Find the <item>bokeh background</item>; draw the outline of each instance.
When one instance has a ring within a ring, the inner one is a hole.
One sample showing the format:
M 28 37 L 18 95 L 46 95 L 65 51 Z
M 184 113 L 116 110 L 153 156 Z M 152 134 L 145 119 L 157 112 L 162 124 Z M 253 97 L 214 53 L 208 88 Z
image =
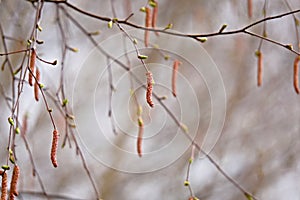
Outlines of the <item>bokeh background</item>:
M 65 118 L 52 100 L 60 86 L 61 61 L 64 61 L 64 87 L 70 113 L 75 116 L 74 138 L 63 148 L 58 149 L 59 168 L 53 169 L 49 156 L 53 129 L 43 101 L 35 102 L 32 88 L 25 84 L 20 100 L 20 120 L 28 114 L 28 128 L 26 135 L 35 163 L 35 169 L 40 176 L 48 196 L 44 196 L 37 177 L 32 175 L 33 167 L 21 136 L 17 134 L 15 143 L 17 162 L 21 169 L 21 175 L 19 183 L 20 199 L 97 199 L 80 157 L 76 154 L 75 141 L 78 144 L 102 199 L 188 199 L 190 195 L 188 188 L 184 186 L 191 149 L 191 143 L 159 102 L 155 99 L 155 108 L 149 108 L 144 99 L 145 70 L 137 58 L 133 45 L 115 25 L 111 29 L 107 29 L 107 22 L 90 18 L 64 5 L 45 1 L 40 24 L 43 29 L 37 36 L 45 43 L 37 46 L 38 55 L 48 61 L 59 60 L 56 67 L 38 61 L 37 65 L 41 71 L 42 81 L 46 86 L 48 103 L 53 109 L 54 119 L 61 135 L 60 146 L 65 135 Z M 299 97 L 293 90 L 293 63 L 296 55 L 283 47 L 264 41 L 261 50 L 263 54 L 263 83 L 261 87 L 256 86 L 257 58 L 254 54 L 262 40 L 242 33 L 223 36 L 210 37 L 203 44 L 186 37 L 172 36 L 162 33 L 158 37 L 151 33 L 149 49 L 145 49 L 142 41 L 144 31 L 121 25 L 131 36 L 138 39 L 139 52 L 149 56 L 147 65 L 154 75 L 154 90 L 158 95 L 168 97 L 164 102 L 175 116 L 188 127 L 190 136 L 233 178 L 244 188 L 260 199 L 299 199 L 299 124 L 300 116 Z M 172 31 L 184 33 L 216 33 L 224 23 L 228 24 L 227 30 L 235 30 L 263 18 L 264 0 L 253 0 L 253 17 L 248 18 L 247 1 L 233 0 L 225 1 L 181 0 L 158 0 L 159 6 L 157 26 L 162 28 L 172 23 Z M 247 199 L 244 195 L 227 180 L 204 155 L 195 150 L 195 158 L 190 171 L 190 181 L 194 194 L 200 199 Z M 0 4 L 0 20 L 9 52 L 24 49 L 34 27 L 35 7 L 30 1 L 2 0 Z M 148 1 L 134 0 L 112 1 L 67 1 L 85 11 L 110 18 L 114 17 L 113 7 L 117 18 L 124 19 L 131 13 L 135 13 L 128 21 L 144 26 L 145 14 L 139 11 Z M 134 80 L 133 89 L 142 108 L 145 125 L 143 148 L 145 155 L 140 159 L 136 152 L 137 121 L 136 108 L 130 89 L 130 73 L 99 51 L 89 39 L 64 13 L 62 7 L 89 32 L 99 31 L 99 35 L 91 36 L 101 48 L 128 67 L 139 81 Z M 10 108 L 13 81 L 7 66 L 0 73 L 1 94 L 0 101 L 0 150 L 0 164 L 6 164 L 9 127 L 7 120 L 11 113 Z M 266 22 L 266 30 L 269 38 L 283 44 L 292 44 L 298 52 L 298 44 L 293 15 Z M 300 8 L 299 0 L 273 0 L 267 2 L 266 15 L 271 16 L 290 11 L 286 3 L 294 10 Z M 173 98 L 170 89 L 173 59 L 179 59 L 182 63 L 178 72 L 178 98 Z M 109 67 L 112 73 L 114 87 L 111 103 L 112 118 L 108 118 L 109 106 Z M 11 55 L 10 60 L 15 70 L 21 65 L 22 55 Z M 78 52 L 68 51 L 64 60 L 61 55 L 64 43 L 73 48 L 79 48 Z M 262 36 L 263 27 L 263 22 L 249 30 Z M 65 40 L 63 40 L 58 25 L 58 16 L 62 24 Z M 1 40 L 0 51 L 5 51 Z M 163 59 L 166 55 L 170 56 L 169 60 Z M 4 63 L 4 57 L 0 57 L 0 61 Z M 114 124 L 117 134 L 113 133 Z M 58 4 L 60 11 L 57 16 Z

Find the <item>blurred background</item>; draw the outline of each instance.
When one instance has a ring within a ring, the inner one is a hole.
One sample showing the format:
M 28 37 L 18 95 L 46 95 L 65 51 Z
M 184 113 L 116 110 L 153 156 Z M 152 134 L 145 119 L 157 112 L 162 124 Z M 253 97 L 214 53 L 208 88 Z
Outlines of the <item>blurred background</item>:
M 192 144 L 186 134 L 202 147 L 228 175 L 238 182 L 240 186 L 260 199 L 300 199 L 299 188 L 299 136 L 300 108 L 299 97 L 293 89 L 293 65 L 296 55 L 287 49 L 264 40 L 260 47 L 263 57 L 263 82 L 261 87 L 257 87 L 257 58 L 254 53 L 259 49 L 261 39 L 242 33 L 209 37 L 205 44 L 184 36 L 177 36 L 161 33 L 157 36 L 151 31 L 148 49 L 144 45 L 144 30 L 121 24 L 126 33 L 137 40 L 138 53 L 149 56 L 145 64 L 153 74 L 154 109 L 149 107 L 145 99 L 146 72 L 131 41 L 115 24 L 109 30 L 108 22 L 89 17 L 65 4 L 45 1 L 41 11 L 40 26 L 43 31 L 37 31 L 37 40 L 44 40 L 43 44 L 36 44 L 37 55 L 48 62 L 58 61 L 56 67 L 37 60 L 36 65 L 41 72 L 41 82 L 45 85 L 44 92 L 48 104 L 53 110 L 52 114 L 60 135 L 57 157 L 59 168 L 53 168 L 50 159 L 50 153 L 53 127 L 41 95 L 38 103 L 34 99 L 34 89 L 27 84 L 27 76 L 20 96 L 18 114 L 14 113 L 20 124 L 27 116 L 27 131 L 15 136 L 15 155 L 21 170 L 18 199 L 145 199 L 189 199 L 191 192 L 184 184 L 192 151 Z M 162 29 L 169 24 L 173 25 L 172 29 L 167 31 L 188 34 L 202 34 L 218 32 L 224 23 L 228 25 L 225 31 L 236 30 L 263 18 L 264 4 L 266 16 L 276 15 L 300 8 L 300 2 L 295 0 L 252 1 L 252 18 L 248 14 L 248 1 L 162 0 L 158 0 L 158 10 L 157 27 Z M 0 4 L 0 22 L 2 33 L 0 52 L 27 49 L 27 42 L 36 29 L 35 18 L 38 3 L 32 1 L 2 0 Z M 193 195 L 201 199 L 246 199 L 245 195 L 223 176 L 213 164 L 200 152 L 195 150 L 194 159 L 189 172 L 189 180 Z M 6 164 L 8 153 L 7 148 L 10 130 L 6 119 L 11 115 L 11 106 L 16 104 L 17 88 L 20 81 L 18 72 L 13 80 L 11 69 L 15 72 L 20 66 L 23 73 L 28 65 L 28 54 L 21 53 L 9 56 L 10 68 L 4 55 L 0 57 L 2 68 L 0 75 L 0 135 L 0 164 Z M 145 15 L 139 8 L 148 6 L 148 1 L 135 0 L 113 1 L 71 1 L 67 2 L 83 11 L 110 18 L 126 19 L 133 12 L 130 22 L 144 27 Z M 265 30 L 267 37 L 284 45 L 291 44 L 297 52 L 299 43 L 293 15 L 267 21 L 252 27 L 248 30 L 261 36 Z M 143 111 L 140 116 L 144 120 L 143 156 L 139 158 L 136 148 L 139 116 L 137 112 L 139 105 Z M 177 77 L 177 98 L 172 96 L 171 81 L 174 60 L 180 60 Z M 25 136 L 30 150 L 29 154 L 24 138 Z M 62 105 L 67 98 L 68 104 Z

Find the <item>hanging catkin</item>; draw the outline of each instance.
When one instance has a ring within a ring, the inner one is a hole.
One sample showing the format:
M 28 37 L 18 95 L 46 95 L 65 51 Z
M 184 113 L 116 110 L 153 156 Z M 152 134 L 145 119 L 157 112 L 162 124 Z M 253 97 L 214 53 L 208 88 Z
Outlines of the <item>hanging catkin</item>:
M 147 80 L 147 87 L 146 96 L 146 100 L 149 106 L 151 107 L 155 106 L 154 105 L 152 98 L 153 83 L 153 79 L 152 74 L 149 70 L 146 74 Z
M 145 18 L 145 27 L 147 28 L 151 27 L 151 23 L 152 19 L 151 15 L 151 11 L 149 7 L 146 7 L 145 10 L 146 15 Z M 145 47 L 148 47 L 149 41 L 149 31 L 147 30 L 145 30 L 144 41 Z
M 297 94 L 299 94 L 300 91 L 299 86 L 299 65 L 298 67 L 300 57 L 298 56 L 297 55 L 294 61 L 294 76 L 293 74 L 294 79 L 293 84 L 294 82 L 294 88 Z
M 29 66 L 30 70 L 29 72 L 28 81 L 30 86 L 33 86 L 33 75 L 35 67 L 36 57 L 36 52 L 34 48 L 32 48 L 31 53 Z
M 20 171 L 19 166 L 15 165 L 13 171 L 11 182 L 10 189 L 9 199 L 11 200 L 14 199 L 14 196 L 18 196 L 17 185 L 20 174 Z
M 2 178 L 1 193 L 1 200 L 6 200 L 7 194 L 7 173 L 4 171 L 2 174 Z
M 260 52 L 257 53 L 258 58 L 257 69 L 257 85 L 260 86 L 262 85 L 263 72 L 262 53 Z
M 57 130 L 54 130 L 53 133 L 52 145 L 51 150 L 51 156 L 50 154 L 51 161 L 54 167 L 57 167 L 58 166 L 57 161 L 57 154 L 58 142 L 59 134 Z
M 142 157 L 142 140 L 144 128 L 144 124 L 142 119 L 140 116 L 138 119 L 138 128 L 139 126 L 137 141 L 137 150 L 139 157 Z
M 36 78 L 34 86 L 34 92 L 35 100 L 38 101 L 39 101 L 39 86 L 40 76 L 40 72 L 38 68 L 36 68 Z
M 152 27 L 155 28 L 156 28 L 157 19 L 158 13 L 158 2 L 156 1 L 154 1 L 155 5 L 152 10 Z M 157 32 L 154 33 L 158 36 L 160 34 Z
M 177 96 L 176 87 L 177 72 L 179 64 L 180 64 L 180 61 L 176 60 L 173 62 L 172 80 L 172 93 L 175 98 Z

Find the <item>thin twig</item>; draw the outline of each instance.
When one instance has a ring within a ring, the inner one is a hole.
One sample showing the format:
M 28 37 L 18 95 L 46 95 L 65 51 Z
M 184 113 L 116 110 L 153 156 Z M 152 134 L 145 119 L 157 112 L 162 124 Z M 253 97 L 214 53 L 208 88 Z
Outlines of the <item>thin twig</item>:
M 64 0 L 45 0 L 45 2 L 60 4 L 64 4 L 68 7 L 86 16 L 103 21 L 108 22 L 113 20 L 118 23 L 122 24 L 138 29 L 156 32 L 158 32 L 175 36 L 184 37 L 188 37 L 196 40 L 199 41 L 199 38 L 204 37 L 210 37 L 226 35 L 234 35 L 240 33 L 248 34 L 249 35 L 254 37 L 261 38 L 276 45 L 278 45 L 287 49 L 298 55 L 300 55 L 300 53 L 288 48 L 286 48 L 286 45 L 280 43 L 268 38 L 260 36 L 261 35 L 254 34 L 248 31 L 247 30 L 253 27 L 266 21 L 268 21 L 281 18 L 290 15 L 300 12 L 300 9 L 295 10 L 276 15 L 261 19 L 246 26 L 235 30 L 219 32 L 219 31 L 211 33 L 205 34 L 188 34 L 180 32 L 176 32 L 164 29 L 146 28 L 148 27 L 143 26 L 130 22 L 126 19 L 125 20 L 113 19 L 109 17 L 106 17 L 87 12 Z M 38 0 L 32 0 L 29 2 L 35 2 Z
M 254 200 L 258 199 L 252 195 L 248 192 L 241 186 L 223 170 L 212 157 L 201 149 L 201 148 L 186 131 L 186 130 L 182 125 L 181 123 L 172 112 L 166 105 L 160 97 L 160 96 L 153 92 L 153 96 L 158 102 L 165 110 L 167 113 L 175 123 L 182 131 L 187 138 L 200 152 L 204 153 L 204 154 L 220 173 L 231 183 L 237 188 L 244 194 L 247 194 L 253 197 Z M 68 18 L 80 29 L 95 46 L 100 52 L 114 61 L 121 67 L 125 70 L 128 71 L 131 69 L 129 68 L 121 62 L 109 54 L 104 50 L 98 44 L 88 33 L 83 26 L 81 26 L 77 20 L 76 20 L 68 13 L 63 9 L 63 10 Z M 142 82 L 133 74 L 132 73 L 132 78 L 145 89 L 146 89 L 146 85 Z

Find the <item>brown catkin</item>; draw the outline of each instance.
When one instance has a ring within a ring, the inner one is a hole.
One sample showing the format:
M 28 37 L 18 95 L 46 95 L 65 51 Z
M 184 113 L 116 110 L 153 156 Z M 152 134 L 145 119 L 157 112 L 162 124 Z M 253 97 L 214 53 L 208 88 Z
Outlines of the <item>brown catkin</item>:
M 147 87 L 146 96 L 146 100 L 149 106 L 152 107 L 154 106 L 154 104 L 152 100 L 152 96 L 153 84 L 153 79 L 152 74 L 149 70 L 146 74 L 147 80 Z
M 4 172 L 2 174 L 2 178 L 1 193 L 1 200 L 6 200 L 7 194 L 7 174 L 8 173 Z
M 14 200 L 15 199 L 15 195 L 14 197 L 13 193 L 10 192 L 9 195 L 9 200 Z
M 36 53 L 35 49 L 32 49 L 31 54 L 29 68 L 30 68 L 28 80 L 30 86 L 33 86 L 33 75 L 32 75 L 34 72 L 35 65 L 36 59 Z
M 176 85 L 177 73 L 178 67 L 180 63 L 180 61 L 176 60 L 173 62 L 173 66 L 172 79 L 172 93 L 175 98 L 177 96 L 176 89 Z
M 252 16 L 252 0 L 248 0 L 248 17 L 251 18 Z
M 152 27 L 155 28 L 156 28 L 157 19 L 158 13 L 158 2 L 157 1 L 153 1 L 155 2 L 155 7 L 153 7 L 152 14 L 152 21 L 151 24 L 152 22 Z M 160 34 L 157 32 L 154 33 L 158 36 Z
M 22 121 L 22 127 L 21 134 L 25 135 L 27 131 L 27 125 L 28 127 L 27 119 L 28 121 L 28 116 L 29 115 L 25 114 Z
M 11 182 L 10 189 L 10 198 L 11 200 L 11 195 L 12 196 L 18 196 L 17 185 L 20 174 L 20 171 L 19 166 L 15 165 L 13 171 Z M 12 197 L 13 198 L 15 197 Z
M 142 157 L 142 140 L 144 129 L 144 125 L 143 121 L 141 117 L 139 117 L 138 120 L 138 125 L 139 127 L 137 141 L 137 150 L 139 157 Z
M 300 57 L 298 56 L 297 55 L 294 61 L 294 74 L 293 78 L 294 76 L 293 80 L 294 78 L 293 84 L 294 82 L 294 88 L 297 94 L 299 94 L 300 91 L 299 86 L 299 65 L 298 67 Z
M 151 15 L 151 11 L 149 7 L 146 7 L 145 10 L 146 15 L 145 18 L 145 27 L 147 28 L 151 27 L 151 20 L 152 22 L 151 18 L 152 20 Z M 148 47 L 149 41 L 149 31 L 147 30 L 145 30 L 144 41 L 145 46 Z
M 257 67 L 258 65 L 257 72 L 257 85 L 260 86 L 262 85 L 263 72 L 263 68 L 262 53 L 260 52 L 258 52 L 257 57 L 258 55 L 258 60 Z
M 51 161 L 54 167 L 57 167 L 58 166 L 57 161 L 57 154 L 58 142 L 59 134 L 57 130 L 55 129 L 53 132 L 52 146 L 51 149 L 51 156 L 50 154 Z
M 36 80 L 34 86 L 34 96 L 36 101 L 39 101 L 39 86 L 40 76 L 40 72 L 38 68 L 36 68 Z

